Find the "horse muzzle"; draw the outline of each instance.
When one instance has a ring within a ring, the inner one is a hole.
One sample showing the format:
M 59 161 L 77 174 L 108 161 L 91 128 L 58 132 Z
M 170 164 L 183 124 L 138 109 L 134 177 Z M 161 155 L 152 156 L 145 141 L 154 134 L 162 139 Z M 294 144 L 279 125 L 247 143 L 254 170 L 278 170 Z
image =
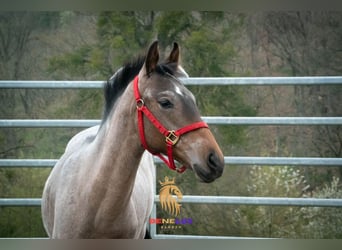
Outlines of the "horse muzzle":
M 224 159 L 214 152 L 215 153 L 210 153 L 207 157 L 206 166 L 202 166 L 199 164 L 194 164 L 192 167 L 196 174 L 202 182 L 208 183 L 212 182 L 221 176 L 222 176 L 224 167 Z

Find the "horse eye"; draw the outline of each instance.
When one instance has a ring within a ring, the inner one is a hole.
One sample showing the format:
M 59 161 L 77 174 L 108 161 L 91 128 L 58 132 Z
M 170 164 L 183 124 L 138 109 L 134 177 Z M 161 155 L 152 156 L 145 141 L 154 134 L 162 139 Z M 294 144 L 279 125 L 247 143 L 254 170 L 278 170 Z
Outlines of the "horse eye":
M 163 100 L 159 100 L 158 102 L 162 108 L 168 109 L 173 108 L 173 104 L 167 99 L 161 99 Z

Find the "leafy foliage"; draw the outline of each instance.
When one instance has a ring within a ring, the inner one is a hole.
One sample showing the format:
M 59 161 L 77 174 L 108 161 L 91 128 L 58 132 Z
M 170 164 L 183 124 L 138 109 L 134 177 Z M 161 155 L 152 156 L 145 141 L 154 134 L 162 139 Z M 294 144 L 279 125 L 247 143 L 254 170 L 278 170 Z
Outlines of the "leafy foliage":
M 244 234 L 265 237 L 306 238 L 341 238 L 341 209 L 337 208 L 311 207 L 283 207 L 267 206 L 249 207 L 245 206 L 235 210 L 234 217 L 234 224 L 238 224 L 247 230 Z M 248 189 L 249 195 L 253 196 L 272 197 L 307 197 L 309 196 L 319 198 L 342 198 L 342 193 L 341 184 L 338 178 L 333 177 L 330 184 L 321 189 L 317 189 L 311 193 L 307 191 L 309 187 L 305 178 L 299 169 L 292 167 L 266 167 L 254 166 L 250 172 Z

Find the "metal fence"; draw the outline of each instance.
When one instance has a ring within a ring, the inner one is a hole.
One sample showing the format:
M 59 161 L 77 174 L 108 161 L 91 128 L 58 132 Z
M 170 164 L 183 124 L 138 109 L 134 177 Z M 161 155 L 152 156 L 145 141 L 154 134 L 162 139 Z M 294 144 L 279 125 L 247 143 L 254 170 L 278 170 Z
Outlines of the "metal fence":
M 201 196 L 188 195 L 183 196 L 182 203 L 196 203 L 238 205 L 289 206 L 339 207 L 342 207 L 342 199 L 295 198 L 263 197 L 212 196 Z M 210 85 L 254 85 L 258 86 L 273 85 L 342 85 L 342 76 L 334 76 L 332 77 L 241 77 L 219 78 L 185 78 L 181 80 L 187 85 L 199 85 L 203 86 Z M 202 117 L 208 124 L 223 125 L 332 125 L 342 125 L 342 117 L 222 117 L 217 116 L 213 117 Z M 342 167 L 342 158 L 302 157 L 241 157 L 225 156 L 225 163 L 229 164 L 245 166 L 246 165 L 265 165 L 280 166 L 284 165 L 309 166 Z M 97 89 L 102 87 L 103 81 L 0 81 L 0 89 L 4 89 L 8 88 L 15 89 L 48 89 L 61 88 L 68 89 L 93 88 Z M 35 120 L 27 119 L 23 120 L 17 119 L 8 120 L 2 119 L 0 122 L 0 128 L 32 128 L 45 127 L 55 128 L 80 127 L 80 128 L 93 126 L 99 124 L 101 120 Z M 52 168 L 58 159 L 0 159 L 0 168 L 16 168 L 26 167 L 34 168 Z M 37 198 L 28 199 L 0 198 L 0 206 L 40 206 L 42 200 Z M 167 235 L 157 234 L 156 225 L 151 225 L 150 230 L 153 238 L 192 238 L 235 238 L 233 237 L 221 237 L 178 235 Z M 159 196 L 155 194 L 155 203 L 151 217 L 156 219 L 156 205 L 159 201 Z M 160 163 L 159 159 L 155 157 L 155 163 Z

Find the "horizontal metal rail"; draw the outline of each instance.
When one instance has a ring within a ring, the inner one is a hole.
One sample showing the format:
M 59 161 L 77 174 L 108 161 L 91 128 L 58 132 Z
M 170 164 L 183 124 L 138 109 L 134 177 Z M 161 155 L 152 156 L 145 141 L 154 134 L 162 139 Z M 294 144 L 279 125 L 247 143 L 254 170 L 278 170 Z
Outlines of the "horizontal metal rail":
M 224 158 L 225 164 L 238 165 L 255 165 L 276 166 L 287 165 L 310 166 L 326 166 L 324 167 L 332 166 L 342 166 L 342 158 L 336 158 L 300 157 L 263 157 L 231 156 L 225 156 Z M 58 159 L 0 159 L 0 168 L 48 168 L 53 167 L 57 163 Z M 154 157 L 154 161 L 158 164 L 163 163 L 158 157 Z
M 342 158 L 330 158 L 308 157 L 246 157 L 248 156 L 242 157 L 237 157 L 225 156 L 224 159 L 226 164 L 237 165 L 259 165 L 276 166 L 287 165 L 310 166 L 342 166 Z
M 79 81 L 57 81 L 51 80 L 53 81 L 47 80 L 40 81 L 10 80 L 3 80 L 1 81 L 0 82 L 0 88 L 18 89 L 98 89 L 102 88 L 105 82 L 106 81 L 83 81 L 85 80 Z
M 198 235 L 174 235 L 160 234 L 156 234 L 151 237 L 154 239 L 210 239 L 219 240 L 223 239 L 228 240 L 226 239 L 236 240 L 234 239 L 243 240 L 247 240 L 266 239 L 278 239 L 276 238 L 270 238 L 264 237 L 266 238 L 260 237 L 245 237 L 227 236 L 216 236 Z
M 181 81 L 186 85 L 198 85 L 202 86 L 219 85 L 235 85 L 239 86 L 244 85 L 255 85 L 259 86 L 270 85 L 337 85 L 342 84 L 342 76 L 318 76 L 316 77 L 197 77 L 181 78 Z M 17 81 L 9 80 L 0 80 L 0 88 L 16 88 L 53 89 L 60 88 L 67 89 L 98 88 L 102 88 L 105 81 L 49 81 L 51 80 L 43 81 L 35 81 L 15 80 Z
M 315 206 L 324 207 L 342 207 L 342 199 L 334 199 L 312 198 L 304 198 L 270 197 L 253 197 L 231 196 L 203 196 L 187 195 L 183 195 L 182 199 L 182 203 L 210 204 L 238 205 L 247 205 L 270 206 L 304 206 L 317 207 Z M 155 195 L 155 203 L 159 202 L 159 195 Z
M 27 206 L 33 207 L 37 206 L 41 206 L 41 198 L 0 198 L 0 207 L 3 206 L 3 207 L 8 206 L 14 207 Z
M 58 159 L 0 159 L 0 168 L 50 168 L 52 167 L 57 163 Z
M 342 199 L 335 199 L 313 198 L 294 198 L 272 197 L 253 197 L 231 196 L 206 196 L 184 195 L 182 199 L 182 203 L 210 204 L 233 205 L 242 205 L 275 206 L 288 206 L 323 207 L 342 207 Z M 41 206 L 41 198 L 0 198 L 0 206 Z M 159 195 L 155 195 L 155 203 L 159 202 Z
M 342 117 L 203 117 L 203 120 L 209 124 L 224 125 L 342 125 Z
M 289 125 L 293 126 L 302 125 L 342 125 L 342 117 L 227 117 L 203 116 L 203 120 L 209 124 L 216 125 L 274 125 L 272 126 L 281 125 Z M 0 127 L 27 128 L 43 128 L 47 127 L 62 128 L 66 128 L 75 127 L 85 128 L 101 124 L 101 120 L 93 119 L 84 119 L 80 120 L 76 119 L 53 119 L 55 120 L 47 119 L 4 119 L 0 121 Z
M 57 128 L 77 128 L 75 127 L 83 128 L 87 128 L 93 126 L 99 125 L 101 122 L 101 120 L 93 119 L 84 120 L 72 119 L 52 119 L 54 120 L 48 119 L 9 119 L 7 120 L 0 120 L 0 127 L 24 128 L 46 128 L 50 127 Z
M 342 76 L 319 76 L 317 77 L 198 77 L 182 78 L 182 82 L 186 85 L 257 85 L 261 86 L 268 85 L 329 85 L 342 84 Z

